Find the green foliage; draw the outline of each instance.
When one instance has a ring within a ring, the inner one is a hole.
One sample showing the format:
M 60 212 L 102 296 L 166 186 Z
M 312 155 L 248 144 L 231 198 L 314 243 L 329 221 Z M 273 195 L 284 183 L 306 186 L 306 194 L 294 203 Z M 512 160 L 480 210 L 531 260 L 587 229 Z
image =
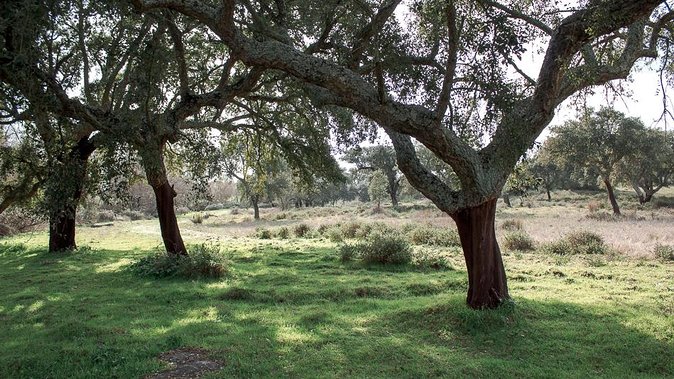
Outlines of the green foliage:
M 414 253 L 412 263 L 420 268 L 424 269 L 441 270 L 449 270 L 453 268 L 449 261 L 444 257 L 436 252 L 431 250 L 422 249 Z
M 654 255 L 660 259 L 667 261 L 674 261 L 674 246 L 662 244 L 657 243 L 653 250 L 654 254 Z
M 344 238 L 342 231 L 339 227 L 333 226 L 327 229 L 325 233 L 328 238 L 331 242 L 342 242 Z
M 366 241 L 353 245 L 358 256 L 367 264 L 377 263 L 382 264 L 409 264 L 412 260 L 412 250 L 407 240 L 403 237 L 399 235 L 389 234 L 381 234 L 377 233 L 371 235 Z
M 338 252 L 340 261 L 344 263 L 352 261 L 356 259 L 360 258 L 360 252 L 362 251 L 362 247 L 358 244 L 345 244 L 340 246 Z
M 563 238 L 555 242 L 543 245 L 542 250 L 547 253 L 557 255 L 580 255 L 603 254 L 608 254 L 610 251 L 609 247 L 604 243 L 603 238 L 595 233 L 584 231 L 577 231 L 568 234 Z
M 288 239 L 290 236 L 290 230 L 286 227 L 282 227 L 280 228 L 279 228 L 276 234 L 278 238 L 283 239 Z
M 443 246 L 443 247 L 460 246 L 460 240 L 456 230 L 445 228 L 439 228 L 426 225 L 426 226 L 419 225 L 410 230 L 407 234 L 411 243 L 418 245 Z
M 142 276 L 146 276 L 154 278 L 182 278 L 186 279 L 209 278 L 219 278 L 225 276 L 229 271 L 229 262 L 220 251 L 219 247 L 213 245 L 202 244 L 189 247 L 191 252 L 189 256 L 179 256 L 169 255 L 160 251 L 144 257 L 133 263 L 130 267 L 132 271 Z
M 516 231 L 505 234 L 503 243 L 505 248 L 511 250 L 526 251 L 530 251 L 535 249 L 535 243 L 529 234 L 523 231 Z
M 273 236 L 272 232 L 269 229 L 265 228 L 257 228 L 256 231 L 256 237 L 260 239 L 271 239 Z
M 382 201 L 387 197 L 388 192 L 387 188 L 388 188 L 387 180 L 385 174 L 379 170 L 376 170 L 370 177 L 370 181 L 368 187 L 368 193 L 371 201 L 376 202 L 377 206 L 377 209 L 379 209 Z

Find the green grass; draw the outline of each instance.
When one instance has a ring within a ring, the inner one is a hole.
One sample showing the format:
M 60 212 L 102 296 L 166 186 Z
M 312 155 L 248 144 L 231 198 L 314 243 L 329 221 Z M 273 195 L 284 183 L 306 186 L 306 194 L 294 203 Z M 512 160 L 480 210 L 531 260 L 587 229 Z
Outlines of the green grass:
M 153 252 L 161 242 L 156 221 L 115 222 L 114 227 L 78 229 L 79 252 L 48 255 L 46 233 L 25 234 L 0 241 L 0 378 L 139 378 L 166 368 L 157 358 L 161 353 L 179 347 L 200 347 L 225 366 L 205 377 L 383 377 L 433 377 L 660 378 L 674 375 L 674 262 L 660 259 L 632 259 L 619 255 L 553 255 L 542 251 L 503 251 L 513 303 L 493 311 L 472 311 L 464 303 L 467 281 L 462 254 L 457 246 L 415 245 L 415 265 L 367 265 L 358 260 L 342 263 L 339 258 L 339 243 L 326 236 L 259 239 L 252 236 L 258 226 L 276 230 L 286 226 L 291 232 L 300 221 L 313 226 L 342 220 L 323 219 L 325 213 L 341 212 L 348 219 L 350 210 L 337 209 L 288 211 L 284 219 L 254 223 L 225 211 L 215 211 L 201 224 L 193 224 L 187 215 L 179 220 L 186 242 L 218 244 L 231 263 L 225 278 L 204 280 L 154 279 L 138 276 L 129 269 L 131 263 Z M 537 220 L 535 225 L 556 222 L 557 218 L 543 218 L 528 208 L 506 209 L 500 217 Z M 417 211 L 427 223 L 428 211 L 412 209 L 388 224 L 402 228 Z M 635 228 L 641 224 L 622 223 L 622 227 Z M 447 221 L 437 217 L 433 225 Z
M 0 245 L 0 378 L 50 377 L 55 378 L 142 377 L 163 367 L 156 357 L 162 352 L 179 347 L 200 347 L 209 350 L 214 358 L 224 362 L 224 368 L 210 377 L 609 377 L 661 377 L 674 375 L 674 264 L 613 260 L 598 266 L 583 257 L 560 258 L 537 253 L 517 253 L 505 257 L 515 304 L 495 311 L 471 311 L 464 306 L 466 279 L 464 270 L 422 270 L 412 266 L 392 268 L 338 262 L 337 245 L 320 239 L 263 240 L 243 239 L 220 241 L 232 260 L 232 272 L 226 279 L 197 281 L 175 280 L 152 280 L 136 276 L 126 267 L 150 251 L 140 250 L 81 249 L 74 253 L 52 255 L 35 246 L 35 239 L 18 246 L 19 238 Z M 446 250 L 452 267 L 462 267 L 460 253 Z

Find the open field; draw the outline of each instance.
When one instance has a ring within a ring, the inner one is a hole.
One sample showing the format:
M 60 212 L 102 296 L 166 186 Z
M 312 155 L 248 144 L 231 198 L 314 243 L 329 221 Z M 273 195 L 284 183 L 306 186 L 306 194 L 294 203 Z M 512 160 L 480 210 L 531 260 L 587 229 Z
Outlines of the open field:
M 404 205 L 401 211 L 374 213 L 368 205 L 291 210 L 263 209 L 263 222 L 253 222 L 246 211 L 215 210 L 200 224 L 191 223 L 191 214 L 181 216 L 180 225 L 187 243 L 216 243 L 231 260 L 230 273 L 221 280 L 148 279 L 129 271 L 128 265 L 161 245 L 157 221 L 119 221 L 108 227 L 81 227 L 78 231 L 79 251 L 61 254 L 46 254 L 46 232 L 25 234 L 0 241 L 0 378 L 42 378 L 143 377 L 166 368 L 159 354 L 178 348 L 201 349 L 222 367 L 204 377 L 565 377 L 651 378 L 674 377 L 674 262 L 654 257 L 655 245 L 674 245 L 674 212 L 671 208 L 641 209 L 625 207 L 626 221 L 602 221 L 588 218 L 588 203 L 603 201 L 603 197 L 560 192 L 552 203 L 530 198 L 531 207 L 498 208 L 497 225 L 516 219 L 539 246 L 534 251 L 503 251 L 513 303 L 494 311 L 472 311 L 465 307 L 466 274 L 460 250 L 455 246 L 414 245 L 415 254 L 433 253 L 447 261 L 446 267 L 430 268 L 412 264 L 392 267 L 339 261 L 338 250 L 344 242 L 316 232 L 320 225 L 383 223 L 402 230 L 408 225 L 429 224 L 453 228 L 452 220 L 424 204 Z M 603 237 L 612 251 L 602 255 L 554 255 L 544 252 L 540 245 L 577 230 L 594 231 Z M 256 229 L 266 228 L 275 234 L 284 227 L 291 231 L 288 238 L 255 238 Z M 313 234 L 303 238 L 293 237 L 292 228 L 302 222 L 310 226 Z M 498 227 L 500 242 L 508 232 Z

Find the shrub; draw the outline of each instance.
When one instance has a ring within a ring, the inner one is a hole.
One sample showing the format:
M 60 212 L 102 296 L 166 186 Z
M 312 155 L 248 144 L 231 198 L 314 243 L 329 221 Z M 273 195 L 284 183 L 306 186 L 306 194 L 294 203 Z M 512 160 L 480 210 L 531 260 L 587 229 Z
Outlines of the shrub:
M 360 222 L 352 221 L 342 225 L 341 228 L 342 234 L 344 238 L 356 238 L 358 232 L 361 228 L 363 224 Z
M 272 234 L 270 230 L 265 228 L 257 228 L 256 231 L 255 236 L 260 239 L 270 239 L 272 238 Z
M 522 222 L 521 220 L 513 219 L 509 219 L 504 221 L 501 225 L 501 229 L 508 231 L 513 231 L 522 230 L 523 228 Z
M 200 278 L 218 278 L 223 276 L 229 272 L 229 262 L 220 252 L 218 247 L 213 245 L 202 244 L 190 246 L 191 253 L 187 256 L 177 256 L 169 255 L 164 252 L 156 252 L 137 261 L 130 266 L 131 270 L 140 275 L 156 278 L 185 278 L 189 279 Z
M 220 210 L 224 208 L 224 204 L 218 203 L 214 204 L 210 204 L 205 207 L 204 210 L 209 211 Z
M 335 242 L 341 242 L 343 241 L 343 237 L 341 229 L 335 226 L 330 228 L 325 233 L 330 241 Z
M 407 240 L 401 236 L 390 234 L 381 234 L 377 233 L 370 236 L 365 243 L 357 245 L 360 255 L 365 263 L 398 264 L 409 264 L 412 260 L 412 250 Z
M 236 215 L 240 214 L 240 212 L 238 208 L 233 208 L 230 213 L 232 214 L 230 215 Z
M 199 224 L 203 223 L 204 219 L 204 218 L 203 214 L 199 213 L 195 213 L 197 214 L 192 215 L 191 220 L 194 224 Z
M 139 211 L 129 210 L 125 210 L 127 211 L 123 211 L 122 215 L 129 218 L 131 221 L 142 220 L 146 218 L 145 214 Z
M 451 269 L 451 265 L 445 258 L 440 255 L 436 253 L 424 250 L 422 250 L 415 253 L 413 257 L 413 263 L 420 268 L 438 270 L 444 270 Z
M 317 229 L 317 233 L 322 236 L 326 234 L 326 232 L 330 229 L 330 225 L 326 224 L 320 224 Z
M 115 219 L 115 215 L 114 211 L 110 210 L 99 210 L 97 214 L 96 212 L 95 218 L 95 222 L 107 222 L 114 221 Z
M 584 231 L 577 231 L 569 234 L 559 241 L 544 245 L 543 250 L 548 253 L 558 255 L 598 254 L 605 254 L 609 252 L 608 246 L 604 243 L 603 238 L 595 233 Z
M 657 244 L 654 248 L 654 253 L 656 257 L 665 260 L 670 261 L 674 261 L 674 246 L 661 244 Z
M 311 229 L 308 225 L 304 223 L 299 223 L 301 224 L 296 225 L 293 230 L 295 236 L 299 238 L 301 238 L 308 237 L 310 233 Z
M 529 251 L 535 249 L 535 244 L 533 240 L 529 235 L 529 234 L 523 231 L 517 231 L 509 233 L 504 236 L 504 247 L 510 250 Z
M 339 247 L 339 257 L 341 262 L 347 262 L 352 261 L 359 258 L 359 252 L 363 249 L 360 244 L 356 245 L 350 244 L 345 244 Z
M 457 232 L 453 230 L 436 228 L 428 226 L 417 226 L 408 233 L 411 242 L 416 245 L 425 245 L 449 247 L 454 246 L 460 246 L 460 240 Z
M 288 228 L 286 227 L 281 227 L 277 232 L 276 234 L 278 238 L 285 239 L 289 238 L 290 234 L 290 232 Z

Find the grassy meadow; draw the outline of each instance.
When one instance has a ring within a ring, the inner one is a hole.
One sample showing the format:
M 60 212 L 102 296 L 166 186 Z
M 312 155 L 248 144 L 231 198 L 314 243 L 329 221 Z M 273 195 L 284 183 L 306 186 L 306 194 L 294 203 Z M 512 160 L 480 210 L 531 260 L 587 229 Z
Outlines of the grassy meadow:
M 400 210 L 373 211 L 369 204 L 286 210 L 263 208 L 263 221 L 253 222 L 249 210 L 221 210 L 179 216 L 184 239 L 191 244 L 207 243 L 220 249 L 229 262 L 227 275 L 218 279 L 155 279 L 137 275 L 129 265 L 161 247 L 159 228 L 156 220 L 118 221 L 108 226 L 78 228 L 78 251 L 48 255 L 46 231 L 34 232 L 0 240 L 0 378 L 143 378 L 169 367 L 157 357 L 176 348 L 201 348 L 222 367 L 203 377 L 300 377 L 313 378 L 432 377 L 651 378 L 674 377 L 674 260 L 656 254 L 674 246 L 674 208 L 664 206 L 641 209 L 624 205 L 624 218 L 616 221 L 605 215 L 603 194 L 579 194 L 565 191 L 553 194 L 552 203 L 535 197 L 508 209 L 499 204 L 497 227 L 513 302 L 491 311 L 472 311 L 464 305 L 467 280 L 460 248 L 446 238 L 439 242 L 414 237 L 416 228 L 452 231 L 453 221 L 428 204 L 403 204 Z M 359 231 L 386 227 L 410 238 L 415 258 L 409 265 L 381 265 L 340 260 L 341 246 L 365 239 Z M 577 231 L 592 231 L 603 238 L 602 250 L 594 254 L 554 254 L 548 246 Z M 516 232 L 528 236 L 528 246 L 508 243 Z M 674 203 L 674 190 L 660 195 L 661 201 Z M 298 237 L 299 224 L 306 225 L 305 234 Z

